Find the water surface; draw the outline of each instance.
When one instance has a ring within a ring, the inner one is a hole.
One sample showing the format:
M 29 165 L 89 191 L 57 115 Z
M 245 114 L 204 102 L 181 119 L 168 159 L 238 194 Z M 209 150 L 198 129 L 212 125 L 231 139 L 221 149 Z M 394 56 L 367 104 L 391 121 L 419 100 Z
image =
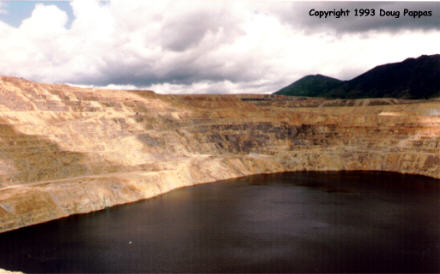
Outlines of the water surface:
M 215 183 L 180 189 L 152 199 L 84 215 L 79 215 L 6 233 L 0 234 L 0 268 L 30 272 L 281 272 L 440 272 L 440 181 L 424 177 L 375 172 L 352 172 L 348 173 L 295 173 L 249 177 L 234 181 Z

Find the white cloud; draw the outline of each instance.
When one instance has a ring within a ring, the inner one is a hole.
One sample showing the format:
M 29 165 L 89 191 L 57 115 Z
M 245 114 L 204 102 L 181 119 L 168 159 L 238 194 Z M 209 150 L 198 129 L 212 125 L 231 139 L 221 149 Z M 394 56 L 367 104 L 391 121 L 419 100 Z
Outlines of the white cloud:
M 149 88 L 159 92 L 180 93 L 222 92 L 254 92 L 269 93 L 307 74 L 318 73 L 346 79 L 384 62 L 400 61 L 408 57 L 438 53 L 439 31 L 402 31 L 391 34 L 387 32 L 379 32 L 336 34 L 323 31 L 305 32 L 291 24 L 286 24 L 272 6 L 283 2 L 233 1 L 208 1 L 171 1 L 115 0 L 108 3 L 88 0 L 73 0 L 71 3 L 75 18 L 70 29 L 66 29 L 67 14 L 53 5 L 37 5 L 31 15 L 17 29 L 0 22 L 0 51 L 7 54 L 0 55 L 0 74 L 21 76 L 29 79 L 46 82 L 58 82 L 115 88 Z
M 7 13 L 6 8 L 6 2 L 4 2 L 0 1 L 0 14 L 5 14 Z

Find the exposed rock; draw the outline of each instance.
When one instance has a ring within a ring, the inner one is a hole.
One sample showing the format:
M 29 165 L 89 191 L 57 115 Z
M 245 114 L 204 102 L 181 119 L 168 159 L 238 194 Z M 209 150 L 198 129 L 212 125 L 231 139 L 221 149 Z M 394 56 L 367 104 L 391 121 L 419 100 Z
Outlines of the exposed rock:
M 62 85 L 41 84 L 11 77 L 0 77 L 0 231 L 6 231 L 79 213 L 85 213 L 154 196 L 176 188 L 254 174 L 302 170 L 378 170 L 417 174 L 440 178 L 440 100 L 414 101 L 391 99 L 333 100 L 294 98 L 270 95 L 159 95 L 149 91 L 126 91 L 83 89 Z
M 3 269 L 0 268 L 0 274 L 21 274 L 24 272 L 16 271 L 10 271 Z

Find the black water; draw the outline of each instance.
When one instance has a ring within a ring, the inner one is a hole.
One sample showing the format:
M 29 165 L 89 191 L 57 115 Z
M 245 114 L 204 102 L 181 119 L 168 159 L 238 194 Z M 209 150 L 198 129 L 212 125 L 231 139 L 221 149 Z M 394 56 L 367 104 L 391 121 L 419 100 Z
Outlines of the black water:
M 209 184 L 177 190 L 150 200 L 109 209 L 100 212 L 72 217 L 7 233 L 0 234 L 0 268 L 30 272 L 271 272 L 440 272 L 440 181 L 423 177 L 383 173 L 296 173 L 245 178 L 237 181 Z

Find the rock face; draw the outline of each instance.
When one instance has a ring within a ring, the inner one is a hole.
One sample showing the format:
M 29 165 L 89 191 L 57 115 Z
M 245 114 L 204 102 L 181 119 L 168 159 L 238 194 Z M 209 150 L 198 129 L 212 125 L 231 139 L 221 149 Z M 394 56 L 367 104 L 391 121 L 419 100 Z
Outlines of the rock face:
M 159 95 L 149 91 L 124 91 L 83 89 L 62 85 L 41 84 L 11 77 L 0 77 L 0 232 L 80 213 L 95 211 L 111 206 L 149 198 L 176 188 L 254 174 L 302 170 L 378 170 L 417 174 L 440 178 L 440 100 L 414 101 L 391 99 L 338 100 L 304 99 L 272 95 Z

